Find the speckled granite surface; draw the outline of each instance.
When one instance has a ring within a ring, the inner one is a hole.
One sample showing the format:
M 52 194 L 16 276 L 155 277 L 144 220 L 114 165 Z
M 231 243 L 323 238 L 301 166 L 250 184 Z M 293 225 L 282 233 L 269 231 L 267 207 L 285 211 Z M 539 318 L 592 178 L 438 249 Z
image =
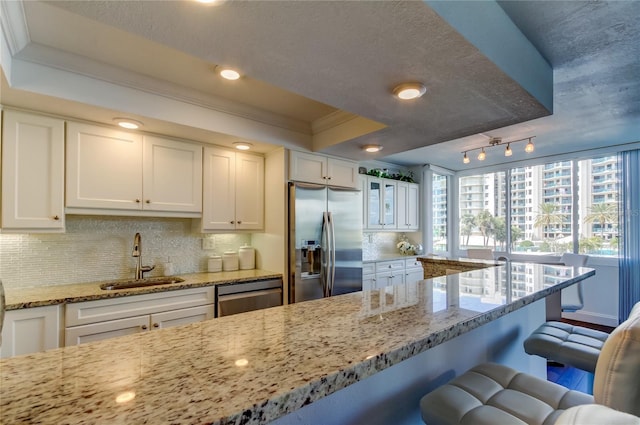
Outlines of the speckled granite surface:
M 511 263 L 505 265 L 425 280 L 409 285 L 400 285 L 245 313 L 193 324 L 24 356 L 0 360 L 0 423 L 85 424 L 158 424 L 264 424 L 426 350 L 594 274 L 593 269 Z M 464 292 L 465 287 L 481 289 L 482 296 Z
M 6 289 L 6 309 L 11 310 L 73 302 L 77 302 L 151 293 L 228 283 L 237 283 L 259 279 L 282 278 L 281 274 L 258 269 L 210 273 L 198 273 L 179 275 L 185 281 L 178 283 L 137 288 L 114 290 L 104 290 L 100 289 L 101 282 L 50 286 L 27 288 L 16 288 Z

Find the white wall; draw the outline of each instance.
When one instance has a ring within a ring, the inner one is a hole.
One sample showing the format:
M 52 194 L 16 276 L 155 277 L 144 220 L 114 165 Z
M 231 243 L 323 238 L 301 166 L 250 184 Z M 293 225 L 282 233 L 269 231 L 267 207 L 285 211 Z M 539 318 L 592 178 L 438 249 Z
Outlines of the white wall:
M 256 264 L 258 268 L 282 273 L 284 281 L 284 292 L 283 296 L 285 303 L 288 298 L 286 268 L 287 270 L 286 240 L 287 212 L 286 153 L 285 149 L 279 149 L 266 155 L 265 160 L 265 228 L 264 232 L 252 234 L 252 243 L 257 252 Z
M 619 297 L 618 274 L 618 258 L 590 257 L 586 267 L 594 268 L 596 272 L 594 276 L 582 282 L 584 301 L 584 308 L 574 313 L 564 313 L 561 315 L 565 318 L 614 327 L 618 325 L 618 305 Z

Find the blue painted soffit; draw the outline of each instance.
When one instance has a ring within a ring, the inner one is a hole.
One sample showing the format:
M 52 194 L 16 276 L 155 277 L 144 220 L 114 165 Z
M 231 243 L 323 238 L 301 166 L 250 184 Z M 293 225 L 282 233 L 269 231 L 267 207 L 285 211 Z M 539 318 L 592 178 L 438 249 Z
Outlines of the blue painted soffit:
M 491 0 L 467 1 L 443 1 L 423 0 L 430 7 L 505 73 L 534 97 L 551 113 L 553 112 L 553 70 L 550 65 L 496 2 Z

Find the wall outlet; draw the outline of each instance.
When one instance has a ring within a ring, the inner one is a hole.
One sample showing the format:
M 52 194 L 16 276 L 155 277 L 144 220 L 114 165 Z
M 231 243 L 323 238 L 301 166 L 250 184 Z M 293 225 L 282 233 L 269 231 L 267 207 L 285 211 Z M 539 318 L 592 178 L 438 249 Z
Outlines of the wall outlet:
M 202 239 L 202 249 L 208 250 L 212 250 L 215 249 L 215 238 L 212 237 L 210 238 L 207 237 Z

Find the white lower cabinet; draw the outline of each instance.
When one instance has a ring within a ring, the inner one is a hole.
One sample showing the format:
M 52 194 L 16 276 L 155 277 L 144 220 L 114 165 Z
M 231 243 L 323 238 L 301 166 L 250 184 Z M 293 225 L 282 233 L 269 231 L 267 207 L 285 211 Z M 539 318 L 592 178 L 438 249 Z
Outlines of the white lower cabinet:
M 2 344 L 0 350 L 0 357 L 4 358 L 19 355 L 43 351 L 60 347 L 62 305 L 55 305 L 49 306 L 13 310 L 5 312 L 4 325 L 2 331 Z
M 203 321 L 214 317 L 214 304 L 175 310 L 148 315 L 138 316 L 66 328 L 65 333 L 65 346 L 75 345 L 143 332 L 149 330 L 165 328 Z
M 68 304 L 66 308 L 66 314 L 65 345 L 74 345 L 163 328 L 191 323 L 213 318 L 215 310 L 215 287 L 194 288 L 174 291 Z
M 388 286 L 396 285 L 404 283 L 404 260 L 392 260 L 390 261 L 384 261 L 376 262 L 376 288 L 382 288 Z
M 414 283 L 420 280 L 424 279 L 424 273 L 422 263 L 415 258 L 405 259 L 405 270 L 404 279 L 405 283 Z
M 419 280 L 423 280 L 423 271 L 422 264 L 414 257 L 405 259 L 391 260 L 366 263 L 363 264 L 363 290 L 379 289 L 389 286 L 397 285 L 405 283 L 414 283 Z

